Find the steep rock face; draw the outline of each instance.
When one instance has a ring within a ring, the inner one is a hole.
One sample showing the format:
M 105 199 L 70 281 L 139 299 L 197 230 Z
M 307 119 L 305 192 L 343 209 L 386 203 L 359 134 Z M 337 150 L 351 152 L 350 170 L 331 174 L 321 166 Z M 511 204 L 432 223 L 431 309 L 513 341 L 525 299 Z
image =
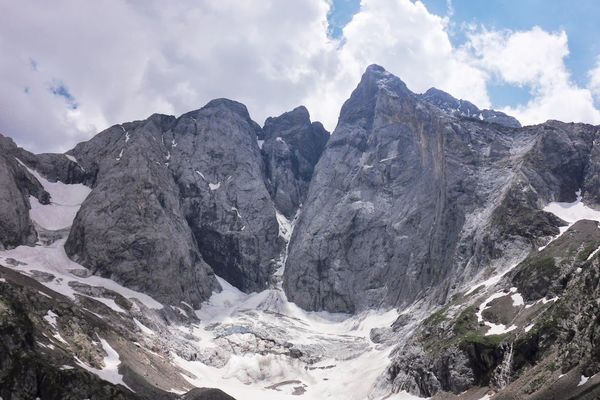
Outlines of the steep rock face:
M 274 207 L 264 184 L 262 161 L 256 141 L 258 126 L 251 120 L 244 105 L 229 100 L 213 100 L 203 108 L 177 118 L 155 114 L 147 120 L 115 126 L 101 133 L 88 142 L 80 144 L 71 151 L 93 186 L 93 191 L 81 207 L 65 246 L 68 255 L 98 274 L 110 277 L 130 287 L 150 294 L 167 303 L 187 302 L 196 307 L 218 287 L 213 271 L 241 289 L 251 291 L 264 288 L 281 246 Z
M 186 114 L 179 118 L 169 132 L 165 134 L 165 140 L 171 143 L 171 161 L 169 167 L 175 177 L 180 192 L 183 213 L 193 233 L 203 258 L 209 263 L 216 273 L 241 290 L 249 292 L 264 289 L 283 245 L 278 235 L 279 230 L 274 206 L 264 183 L 264 168 L 261 155 L 256 140 L 260 127 L 251 120 L 245 106 L 229 100 L 219 99 L 211 102 L 200 110 Z
M 267 177 L 269 181 L 269 190 L 277 209 L 288 218 L 293 217 L 299 206 L 304 202 L 315 166 L 319 159 L 330 135 L 319 122 L 311 122 L 309 114 L 306 108 L 302 106 L 279 116 L 267 119 L 263 131 L 263 141 L 262 152 L 264 156 Z
M 495 262 L 516 262 L 549 237 L 558 234 L 558 226 L 565 224 L 555 216 L 540 210 L 550 200 L 569 201 L 586 180 L 586 171 L 592 171 L 591 146 L 597 130 L 583 124 L 550 123 L 520 129 L 484 120 L 454 116 L 409 91 L 401 81 L 378 66 L 370 66 L 360 84 L 342 108 L 339 122 L 315 171 L 305 206 L 291 241 L 284 278 L 284 287 L 289 298 L 305 309 L 351 312 L 371 307 L 403 305 L 422 297 L 444 302 L 460 284 Z
M 0 249 L 12 248 L 23 244 L 32 245 L 36 242 L 37 237 L 34 226 L 29 216 L 30 205 L 29 200 L 30 195 L 35 196 L 41 203 L 46 204 L 49 200 L 48 194 L 39 183 L 17 160 L 14 155 L 18 149 L 12 140 L 0 135 Z
M 86 170 L 97 172 L 94 188 L 82 206 L 73 224 L 65 249 L 71 258 L 92 270 L 93 273 L 112 278 L 134 289 L 146 292 L 167 303 L 185 301 L 196 306 L 209 296 L 216 284 L 210 268 L 202 259 L 195 245 L 191 231 L 187 225 L 180 204 L 178 188 L 164 162 L 165 153 L 160 141 L 163 129 L 171 120 L 167 118 L 155 117 L 143 122 L 127 125 L 127 138 L 121 127 L 113 127 L 86 143 L 78 145 L 73 151 Z
M 444 111 L 451 115 L 479 119 L 483 121 L 494 123 L 509 127 L 516 128 L 522 127 L 520 123 L 517 119 L 502 112 L 487 109 L 481 110 L 471 102 L 464 100 L 460 100 L 441 90 L 431 87 L 428 91 L 421 95 L 421 99 L 435 105 Z
M 342 108 L 339 122 L 316 169 L 304 210 L 293 236 L 285 273 L 285 289 L 290 299 L 305 308 L 349 312 L 370 307 L 398 305 L 414 300 L 430 287 L 444 296 L 450 285 L 446 278 L 465 268 L 471 273 L 501 251 L 479 222 L 489 219 L 489 207 L 514 177 L 513 156 L 524 152 L 534 144 L 534 138 L 526 132 L 505 133 L 504 126 L 471 120 L 457 120 L 409 91 L 402 81 L 377 66 L 371 66 L 366 71 L 360 84 Z

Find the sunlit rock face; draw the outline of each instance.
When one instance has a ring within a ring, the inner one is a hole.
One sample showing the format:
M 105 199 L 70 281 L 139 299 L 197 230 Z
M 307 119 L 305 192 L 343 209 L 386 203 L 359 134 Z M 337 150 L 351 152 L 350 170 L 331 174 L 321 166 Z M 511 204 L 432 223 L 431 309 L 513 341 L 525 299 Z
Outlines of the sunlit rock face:
M 435 101 L 434 93 L 415 95 L 399 79 L 378 66 L 370 66 L 341 112 L 339 121 L 316 168 L 304 206 L 289 248 L 284 284 L 288 298 L 306 309 L 351 312 L 382 306 L 401 306 L 425 296 L 443 302 L 453 293 L 456 285 L 503 257 L 517 258 L 532 250 L 541 239 L 558 233 L 559 219 L 541 210 L 544 203 L 554 199 L 572 200 L 577 187 L 594 178 L 586 173 L 595 165 L 591 146 L 596 130 L 593 126 L 550 122 L 537 126 L 521 128 L 515 123 L 504 123 L 448 112 L 445 102 Z

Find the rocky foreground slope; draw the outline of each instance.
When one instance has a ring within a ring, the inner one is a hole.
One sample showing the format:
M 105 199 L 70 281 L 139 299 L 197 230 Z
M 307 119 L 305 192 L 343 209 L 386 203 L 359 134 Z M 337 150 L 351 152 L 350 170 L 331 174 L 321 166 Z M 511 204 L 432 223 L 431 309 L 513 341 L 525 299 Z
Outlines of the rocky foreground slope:
M 415 95 L 401 80 L 378 66 L 370 66 L 343 108 L 332 136 L 301 107 L 267 120 L 261 129 L 241 103 L 220 98 L 177 118 L 155 114 L 145 120 L 115 125 L 64 154 L 32 154 L 0 136 L 0 396 L 4 399 L 114 398 L 227 399 L 226 393 L 193 387 L 219 387 L 238 398 L 375 399 L 424 397 L 470 399 L 597 399 L 600 367 L 598 306 L 600 229 L 599 127 L 553 121 L 526 127 L 500 111 L 484 110 L 436 89 Z

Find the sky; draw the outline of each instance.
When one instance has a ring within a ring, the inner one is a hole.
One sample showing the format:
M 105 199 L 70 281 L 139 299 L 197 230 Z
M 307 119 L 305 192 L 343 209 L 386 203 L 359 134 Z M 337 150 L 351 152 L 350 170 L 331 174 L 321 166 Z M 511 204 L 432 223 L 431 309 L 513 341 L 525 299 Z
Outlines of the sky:
M 213 98 L 227 97 L 244 103 L 257 123 L 303 104 L 309 109 L 312 119 L 322 121 L 328 130 L 334 130 L 341 105 L 349 96 L 367 66 L 376 62 L 401 78 L 417 94 L 434 86 L 484 108 L 496 108 L 517 117 L 523 124 L 537 124 L 550 119 L 600 124 L 600 2 L 593 0 L 493 0 L 485 1 L 461 0 L 184 0 L 173 2 L 162 0 L 104 0 L 100 2 L 57 0 L 50 2 L 0 0 L 0 133 L 11 137 L 20 145 L 35 152 L 65 151 L 113 124 L 145 118 L 154 113 L 178 115 L 201 107 Z

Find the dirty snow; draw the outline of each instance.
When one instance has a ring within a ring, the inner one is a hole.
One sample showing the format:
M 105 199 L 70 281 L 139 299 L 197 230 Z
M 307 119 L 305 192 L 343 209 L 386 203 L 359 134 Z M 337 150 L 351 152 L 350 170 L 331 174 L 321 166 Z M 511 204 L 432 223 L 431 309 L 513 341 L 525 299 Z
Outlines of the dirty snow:
M 369 340 L 371 328 L 390 326 L 399 316 L 397 310 L 383 311 L 372 311 L 353 316 L 323 312 L 307 312 L 289 302 L 279 286 L 257 293 L 247 294 L 240 291 L 221 278 L 216 277 L 223 290 L 214 294 L 195 313 L 202 323 L 193 326 L 189 332 L 202 343 L 204 348 L 219 348 L 215 335 L 215 326 L 227 326 L 240 331 L 227 337 L 231 340 L 237 340 L 245 346 L 250 346 L 251 332 L 270 332 L 275 335 L 280 334 L 304 352 L 314 351 L 327 357 L 311 365 L 283 354 L 263 353 L 250 349 L 246 352 L 233 352 L 224 366 L 219 368 L 205 364 L 200 361 L 188 361 L 172 353 L 173 361 L 191 375 L 185 377 L 191 384 L 221 388 L 234 397 L 248 399 L 298 399 L 293 393 L 298 386 L 307 391 L 300 397 L 307 400 L 326 399 L 366 399 L 373 384 L 388 365 L 388 357 L 392 347 L 377 346 Z M 416 397 L 404 397 L 411 400 Z
M 56 318 L 57 320 L 58 315 L 53 312 L 52 310 L 48 310 L 48 311 L 46 314 L 43 318 L 55 329 L 57 329 L 57 323 Z
M 76 357 L 74 357 L 78 365 L 101 378 L 102 379 L 109 382 L 122 385 L 131 391 L 135 392 L 123 382 L 123 376 L 117 371 L 120 364 L 120 359 L 119 355 L 110 345 L 105 339 L 99 337 L 103 350 L 107 355 L 103 361 L 103 369 L 97 369 L 88 365 Z
M 47 246 L 22 246 L 9 250 L 0 252 L 0 263 L 27 275 L 31 275 L 33 271 L 40 271 L 52 274 L 56 277 L 48 282 L 39 282 L 47 287 L 74 300 L 76 291 L 69 286 L 68 282 L 78 282 L 92 286 L 100 286 L 118 293 L 126 298 L 138 300 L 147 307 L 153 309 L 161 309 L 162 305 L 147 295 L 127 288 L 109 279 L 93 275 L 86 278 L 79 277 L 69 271 L 74 270 L 85 270 L 86 268 L 69 259 L 64 250 L 65 237 Z M 5 262 L 8 257 L 28 264 L 14 267 Z

